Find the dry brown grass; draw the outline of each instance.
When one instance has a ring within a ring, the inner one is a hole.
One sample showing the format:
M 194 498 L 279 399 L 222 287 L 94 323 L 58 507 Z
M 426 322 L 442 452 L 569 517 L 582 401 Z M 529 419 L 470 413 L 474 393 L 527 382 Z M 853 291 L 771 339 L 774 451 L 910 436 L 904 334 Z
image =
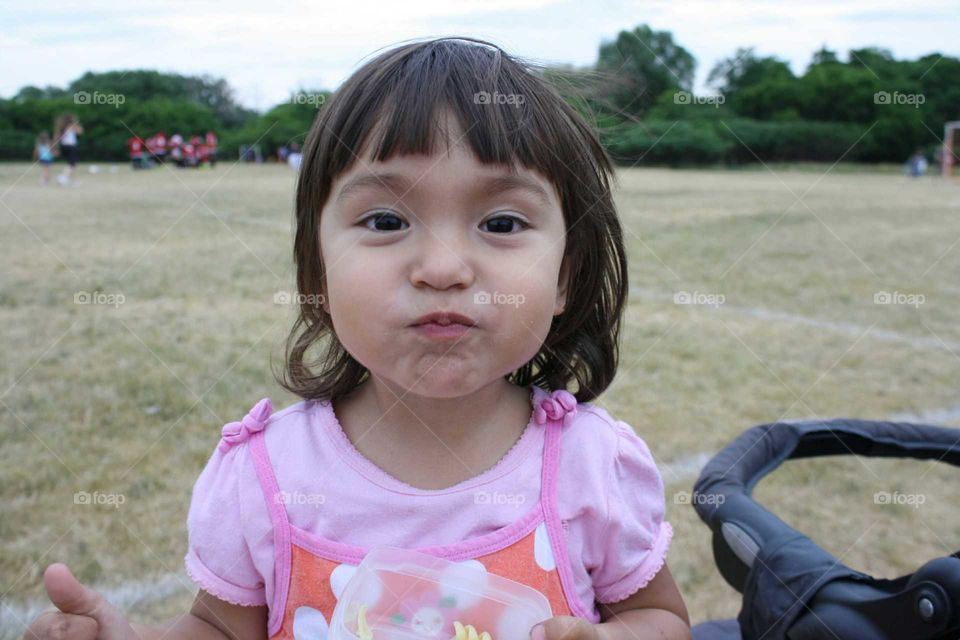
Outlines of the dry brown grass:
M 290 257 L 293 175 L 284 167 L 222 166 L 215 171 L 79 172 L 80 188 L 40 187 L 38 168 L 6 163 L 0 166 L 0 256 L 0 347 L 3 379 L 0 388 L 0 590 L 7 624 L 25 601 L 42 596 L 41 572 L 53 560 L 67 561 L 83 581 L 106 586 L 178 576 L 183 587 L 131 607 L 132 619 L 161 620 L 188 608 L 194 588 L 181 569 L 190 489 L 226 422 L 237 419 L 264 394 L 279 408 L 297 400 L 273 382 L 268 361 L 278 361 L 293 310 L 273 303 L 274 292 L 293 289 Z M 597 402 L 638 429 L 665 470 L 669 517 L 677 531 L 669 562 L 681 585 L 694 621 L 737 614 L 740 599 L 714 569 L 707 531 L 690 507 L 673 499 L 696 479 L 670 463 L 698 453 L 716 451 L 748 426 L 781 418 L 848 416 L 882 418 L 898 412 L 958 406 L 960 271 L 960 186 L 853 170 L 776 168 L 739 171 L 623 170 L 617 197 L 628 232 L 632 291 L 619 378 Z M 944 465 L 850 458 L 789 463 L 758 487 L 757 499 L 852 566 L 890 578 L 959 547 L 960 525 L 949 491 L 957 476 Z M 879 490 L 925 493 L 922 508 L 877 506 L 871 496 Z M 883 290 L 925 294 L 921 307 L 874 305 L 874 293 Z M 725 296 L 721 307 L 673 304 L 676 291 L 707 292 Z M 124 495 L 122 507 L 74 504 L 77 491 Z M 78 290 L 124 295 L 120 306 L 73 304 Z

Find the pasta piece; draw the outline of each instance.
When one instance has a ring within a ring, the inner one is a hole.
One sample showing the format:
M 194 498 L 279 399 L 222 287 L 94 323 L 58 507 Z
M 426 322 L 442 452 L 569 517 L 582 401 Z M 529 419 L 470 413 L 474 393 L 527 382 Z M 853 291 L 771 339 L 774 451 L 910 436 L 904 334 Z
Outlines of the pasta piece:
M 492 636 L 487 632 L 485 631 L 478 635 L 477 630 L 471 625 L 464 626 L 463 624 L 458 621 L 454 621 L 455 634 L 451 640 L 492 640 Z
M 365 603 L 360 606 L 358 617 L 357 634 L 360 640 L 373 640 L 373 635 L 368 625 L 366 618 L 366 614 L 367 604 Z

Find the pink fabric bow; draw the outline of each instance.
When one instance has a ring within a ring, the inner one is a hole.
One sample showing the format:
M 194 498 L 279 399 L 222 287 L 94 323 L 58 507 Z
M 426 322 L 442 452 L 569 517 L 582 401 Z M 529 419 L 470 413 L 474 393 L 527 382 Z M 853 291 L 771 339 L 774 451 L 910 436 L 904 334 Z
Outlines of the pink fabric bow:
M 224 453 L 236 444 L 246 441 L 250 435 L 263 430 L 272 411 L 272 404 L 269 398 L 263 398 L 255 405 L 241 421 L 236 421 L 225 424 L 222 429 L 222 437 L 217 448 Z
M 568 426 L 577 415 L 577 402 L 574 395 L 565 390 L 561 389 L 553 392 L 547 398 L 543 398 L 536 407 L 534 413 L 534 418 L 537 423 L 543 425 L 548 419 L 555 420 L 563 418 L 563 426 Z

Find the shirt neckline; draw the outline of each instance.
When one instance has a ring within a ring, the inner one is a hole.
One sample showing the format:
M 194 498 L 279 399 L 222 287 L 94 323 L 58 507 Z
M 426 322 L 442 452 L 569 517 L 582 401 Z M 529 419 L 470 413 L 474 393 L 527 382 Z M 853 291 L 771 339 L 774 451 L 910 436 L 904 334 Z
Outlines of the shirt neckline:
M 442 495 L 464 491 L 503 476 L 515 469 L 527 458 L 544 427 L 535 422 L 535 404 L 539 398 L 546 393 L 535 384 L 529 384 L 530 392 L 531 413 L 526 426 L 521 435 L 513 445 L 495 464 L 479 474 L 449 487 L 437 489 L 425 489 L 413 486 L 396 478 L 374 463 L 360 452 L 348 438 L 330 401 L 326 400 L 320 403 L 324 413 L 322 422 L 328 436 L 344 459 L 362 476 L 377 486 L 399 494 L 426 496 Z

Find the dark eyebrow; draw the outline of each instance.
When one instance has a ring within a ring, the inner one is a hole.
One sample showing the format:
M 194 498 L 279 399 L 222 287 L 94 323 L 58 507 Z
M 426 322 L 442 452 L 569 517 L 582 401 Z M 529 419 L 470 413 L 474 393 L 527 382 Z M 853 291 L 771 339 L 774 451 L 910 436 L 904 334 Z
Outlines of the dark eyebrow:
M 409 191 L 415 184 L 402 174 L 396 173 L 366 173 L 352 178 L 342 185 L 335 199 L 339 204 L 353 193 L 368 188 L 377 189 L 390 192 L 393 196 L 399 198 Z M 552 204 L 549 194 L 536 180 L 517 174 L 503 174 L 483 179 L 478 187 L 478 191 L 486 197 L 496 196 L 514 190 L 526 191 L 547 206 Z
M 353 192 L 368 188 L 374 188 L 390 192 L 395 197 L 399 198 L 411 188 L 411 183 L 404 175 L 396 173 L 365 173 L 351 179 L 342 185 L 335 199 L 338 203 L 344 200 Z
M 552 203 L 550 197 L 545 189 L 535 180 L 516 174 L 506 174 L 486 179 L 483 184 L 483 193 L 487 196 L 494 196 L 502 194 L 512 190 L 518 190 L 525 191 L 536 197 L 546 206 L 550 206 Z

